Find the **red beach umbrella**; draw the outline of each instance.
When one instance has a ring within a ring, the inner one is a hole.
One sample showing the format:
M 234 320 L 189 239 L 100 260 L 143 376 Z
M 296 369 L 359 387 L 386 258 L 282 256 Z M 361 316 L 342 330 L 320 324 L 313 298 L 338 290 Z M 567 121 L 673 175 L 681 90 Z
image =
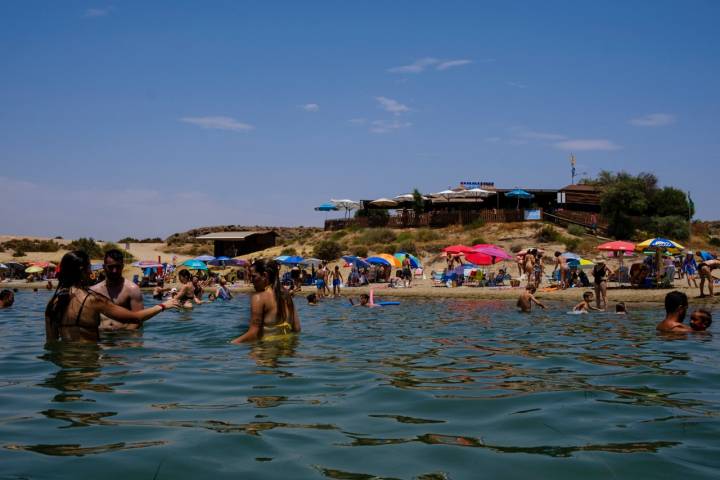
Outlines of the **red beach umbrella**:
M 597 249 L 603 251 L 626 252 L 634 252 L 636 246 L 635 243 L 630 242 L 626 241 L 611 241 L 598 246 Z
M 452 245 L 443 249 L 443 252 L 453 254 L 460 254 L 473 253 L 476 251 L 471 247 L 463 245 Z

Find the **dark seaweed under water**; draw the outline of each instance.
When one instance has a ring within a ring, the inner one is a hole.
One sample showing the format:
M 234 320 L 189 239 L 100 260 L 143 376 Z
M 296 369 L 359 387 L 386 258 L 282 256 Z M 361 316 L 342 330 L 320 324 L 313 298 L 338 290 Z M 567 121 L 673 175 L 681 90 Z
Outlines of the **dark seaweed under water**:
M 176 479 L 181 478 L 322 478 L 345 479 L 394 478 L 630 478 L 718 478 L 720 474 L 720 348 L 712 334 L 667 339 L 654 331 L 660 312 L 645 310 L 623 317 L 610 314 L 566 315 L 564 309 L 521 315 L 507 302 L 454 300 L 405 300 L 399 306 L 374 309 L 348 308 L 345 300 L 333 300 L 312 308 L 299 301 L 304 331 L 289 341 L 242 346 L 228 345 L 228 340 L 241 332 L 248 316 L 247 298 L 201 306 L 192 312 L 169 312 L 150 320 L 143 333 L 106 335 L 99 345 L 64 345 L 45 349 L 42 312 L 49 295 L 20 292 L 12 309 L 0 311 L 0 478 Z

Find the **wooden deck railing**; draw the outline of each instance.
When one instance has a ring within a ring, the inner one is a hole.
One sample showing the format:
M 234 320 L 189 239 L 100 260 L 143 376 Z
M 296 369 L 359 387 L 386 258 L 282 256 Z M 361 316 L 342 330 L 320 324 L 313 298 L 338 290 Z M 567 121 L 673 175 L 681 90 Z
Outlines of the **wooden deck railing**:
M 524 210 L 520 210 L 489 210 L 467 211 L 443 212 L 439 211 L 423 213 L 418 215 L 413 211 L 408 210 L 389 217 L 386 223 L 378 223 L 375 218 L 372 226 L 377 227 L 400 228 L 417 228 L 430 227 L 439 228 L 454 225 L 464 225 L 479 221 L 490 223 L 502 223 L 524 221 Z M 325 221 L 325 230 L 337 230 L 346 228 L 351 226 L 368 227 L 368 219 L 364 217 L 358 217 L 347 219 L 331 219 Z

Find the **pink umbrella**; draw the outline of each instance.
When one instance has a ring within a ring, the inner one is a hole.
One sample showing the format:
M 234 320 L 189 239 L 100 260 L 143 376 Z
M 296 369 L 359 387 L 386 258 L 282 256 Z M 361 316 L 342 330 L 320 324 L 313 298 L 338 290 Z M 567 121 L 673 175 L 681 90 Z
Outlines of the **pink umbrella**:
M 626 252 L 634 252 L 636 246 L 634 243 L 626 241 L 611 241 L 598 246 L 597 249 L 603 251 Z
M 483 254 L 488 256 L 495 257 L 501 260 L 511 260 L 513 257 L 500 247 L 496 245 L 492 244 L 479 244 L 472 247 L 476 253 Z
M 470 263 L 477 265 L 492 265 L 500 262 L 504 260 L 498 257 L 487 255 L 483 253 L 470 253 L 465 255 L 465 259 Z

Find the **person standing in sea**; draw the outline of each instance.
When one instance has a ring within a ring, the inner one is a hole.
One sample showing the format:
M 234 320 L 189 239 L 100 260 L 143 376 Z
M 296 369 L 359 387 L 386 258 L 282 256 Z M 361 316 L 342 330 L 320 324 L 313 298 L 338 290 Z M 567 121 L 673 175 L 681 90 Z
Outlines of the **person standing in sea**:
M 144 309 L 143 295 L 139 287 L 134 283 L 123 277 L 124 263 L 124 256 L 118 249 L 111 249 L 106 252 L 104 257 L 103 266 L 105 273 L 105 279 L 99 283 L 92 286 L 90 290 L 106 297 L 113 303 L 131 311 L 139 311 Z M 125 323 L 116 321 L 106 317 L 102 317 L 100 329 L 114 330 L 119 329 L 134 330 L 141 327 L 142 323 Z

